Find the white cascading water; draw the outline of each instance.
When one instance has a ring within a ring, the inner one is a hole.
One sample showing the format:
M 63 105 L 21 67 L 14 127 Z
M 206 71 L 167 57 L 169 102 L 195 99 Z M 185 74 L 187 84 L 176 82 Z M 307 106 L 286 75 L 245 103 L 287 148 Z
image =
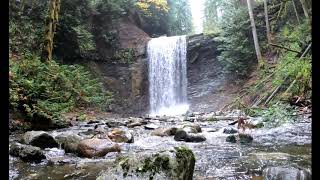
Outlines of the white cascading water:
M 189 107 L 187 103 L 187 86 L 186 43 L 186 36 L 175 36 L 171 37 L 163 37 L 155 38 L 151 39 L 148 43 L 147 51 L 149 64 L 149 88 L 151 115 L 177 115 L 185 113 Z

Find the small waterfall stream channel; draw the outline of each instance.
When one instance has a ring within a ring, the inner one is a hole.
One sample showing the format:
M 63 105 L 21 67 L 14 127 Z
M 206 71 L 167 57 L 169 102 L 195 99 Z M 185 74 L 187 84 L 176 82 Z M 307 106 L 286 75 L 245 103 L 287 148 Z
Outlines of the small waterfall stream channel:
M 43 140 L 39 140 L 37 144 L 43 148 L 35 150 L 26 148 L 26 152 L 10 153 L 9 158 L 9 179 L 77 179 L 84 180 L 96 179 L 115 164 L 116 160 L 125 156 L 129 157 L 150 154 L 180 146 L 186 146 L 192 150 L 196 159 L 192 179 L 200 180 L 209 179 L 256 179 L 311 179 L 311 118 L 306 116 L 296 116 L 295 121 L 284 123 L 276 127 L 264 126 L 260 128 L 245 129 L 244 133 L 248 134 L 254 139 L 247 143 L 226 141 L 227 137 L 231 135 L 237 136 L 242 130 L 237 129 L 237 125 L 229 125 L 239 114 L 238 110 L 222 112 L 214 112 L 200 113 L 187 111 L 188 107 L 186 87 L 187 82 L 186 75 L 186 45 L 184 36 L 177 37 L 163 37 L 152 39 L 148 45 L 150 93 L 150 114 L 143 117 L 130 117 L 126 118 L 112 117 L 98 117 L 87 122 L 74 121 L 70 127 L 40 132 L 36 131 L 24 133 L 11 133 L 9 139 L 9 151 L 22 151 L 24 144 L 28 144 L 29 139 L 42 133 Z M 114 132 L 122 132 L 123 138 L 112 145 L 117 144 L 116 150 L 106 153 L 101 156 L 92 158 L 79 155 L 79 146 L 75 139 L 85 140 L 95 138 L 103 139 L 105 137 L 114 141 Z M 178 138 L 176 134 L 167 132 L 181 129 L 187 133 L 192 134 L 188 140 Z M 266 124 L 263 117 L 248 117 L 251 124 Z M 20 158 L 31 151 L 38 161 L 24 161 Z M 116 174 L 107 174 L 104 179 L 123 179 L 123 177 Z M 131 176 L 126 179 L 139 179 Z M 42 158 L 37 157 L 41 151 Z

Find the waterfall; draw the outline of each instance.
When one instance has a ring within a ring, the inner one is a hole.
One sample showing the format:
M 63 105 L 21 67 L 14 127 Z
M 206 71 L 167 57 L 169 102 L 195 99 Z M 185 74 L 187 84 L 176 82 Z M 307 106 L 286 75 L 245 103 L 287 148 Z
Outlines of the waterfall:
M 150 108 L 151 114 L 156 115 L 176 115 L 185 113 L 189 107 L 187 103 L 187 89 L 186 46 L 186 36 L 174 36 L 172 37 L 163 37 L 155 38 L 151 39 L 148 43 L 147 51 L 149 66 L 149 96 Z

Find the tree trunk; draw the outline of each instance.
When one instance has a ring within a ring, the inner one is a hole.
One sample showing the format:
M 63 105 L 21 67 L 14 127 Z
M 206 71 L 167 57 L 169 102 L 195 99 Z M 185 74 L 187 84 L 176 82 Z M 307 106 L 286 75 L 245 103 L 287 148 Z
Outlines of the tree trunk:
M 255 49 L 256 53 L 259 66 L 260 68 L 263 63 L 261 54 L 258 40 L 256 29 L 253 13 L 252 7 L 251 4 L 251 0 L 247 0 L 248 9 L 251 23 L 253 37 Z
M 305 0 L 300 0 L 300 2 L 302 6 L 304 14 L 307 19 L 309 19 L 308 10 L 306 6 Z
M 295 12 L 298 23 L 300 24 L 300 21 L 298 13 L 296 7 L 294 0 L 292 0 L 293 7 Z
M 214 10 L 213 8 L 214 14 L 214 18 L 216 23 L 217 23 L 219 19 L 218 18 L 218 11 L 216 2 L 214 2 Z
M 264 0 L 264 8 L 265 16 L 266 26 L 267 36 L 268 44 L 272 43 L 271 42 L 270 25 L 269 27 L 268 12 L 267 0 Z
M 56 30 L 56 26 L 58 21 L 58 14 L 60 10 L 60 0 L 50 0 L 49 4 L 48 15 L 47 19 L 46 20 L 45 40 L 45 45 L 44 52 L 46 57 L 45 57 L 47 61 L 51 61 L 52 60 L 53 42 L 54 34 Z

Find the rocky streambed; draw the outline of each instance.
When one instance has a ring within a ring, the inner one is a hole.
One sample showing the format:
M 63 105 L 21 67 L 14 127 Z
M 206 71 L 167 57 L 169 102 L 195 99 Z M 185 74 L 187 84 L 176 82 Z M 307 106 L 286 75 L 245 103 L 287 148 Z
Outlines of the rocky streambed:
M 98 119 L 87 122 L 76 122 L 73 126 L 62 129 L 44 132 L 29 132 L 22 134 L 14 134 L 10 135 L 9 155 L 10 179 L 124 179 L 124 174 L 127 179 L 146 179 L 146 176 L 137 177 L 130 174 L 132 165 L 139 164 L 139 160 L 145 163 L 141 166 L 137 166 L 136 171 L 144 171 L 146 167 L 151 168 L 155 174 L 154 179 L 165 179 L 169 178 L 176 179 L 188 179 L 192 170 L 194 179 L 277 179 L 311 179 L 311 119 L 300 117 L 295 123 L 287 123 L 275 128 L 260 128 L 246 129 L 243 133 L 251 136 L 253 140 L 246 142 L 239 141 L 239 131 L 235 125 L 228 125 L 234 120 L 235 112 L 229 112 L 224 114 L 191 114 L 187 116 L 161 117 Z M 192 165 L 192 157 L 186 160 L 178 159 L 178 152 L 176 147 L 184 147 L 193 151 L 195 159 L 194 169 Z M 248 121 L 252 124 L 264 124 L 263 119 L 250 117 Z M 171 166 L 171 176 L 165 176 L 158 172 L 166 169 Z M 151 162 L 160 160 L 159 166 L 146 166 L 146 159 Z M 114 171 L 114 165 L 120 165 L 129 172 L 122 172 Z M 234 134 L 236 142 L 225 141 Z M 130 162 L 131 166 L 126 166 L 125 162 Z M 182 170 L 187 169 L 187 173 Z

